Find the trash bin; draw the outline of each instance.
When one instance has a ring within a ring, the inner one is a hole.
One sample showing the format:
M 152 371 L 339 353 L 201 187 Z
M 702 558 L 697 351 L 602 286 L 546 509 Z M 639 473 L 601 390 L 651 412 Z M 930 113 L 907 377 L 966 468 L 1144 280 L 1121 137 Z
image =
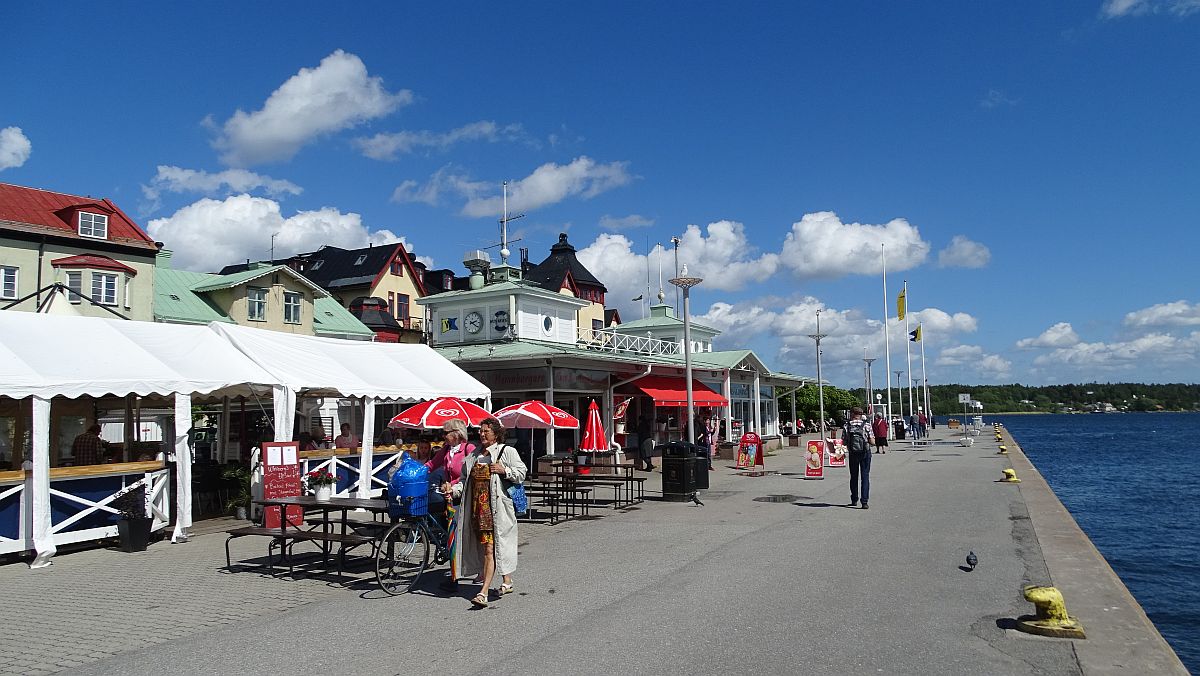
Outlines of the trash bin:
M 697 467 L 702 459 L 695 456 L 695 445 L 683 442 L 671 442 L 656 448 L 661 454 L 661 465 L 663 474 L 662 483 L 664 501 L 685 501 L 690 499 L 697 489 Z M 707 481 L 707 465 L 703 469 L 705 481 Z
M 709 475 L 708 470 L 710 462 L 708 446 L 698 444 L 693 444 L 694 457 L 690 459 L 694 466 L 692 474 L 695 482 L 694 489 L 699 490 L 709 489 Z
M 905 439 L 905 427 L 903 421 L 897 420 L 893 422 L 894 434 L 896 440 L 901 440 Z

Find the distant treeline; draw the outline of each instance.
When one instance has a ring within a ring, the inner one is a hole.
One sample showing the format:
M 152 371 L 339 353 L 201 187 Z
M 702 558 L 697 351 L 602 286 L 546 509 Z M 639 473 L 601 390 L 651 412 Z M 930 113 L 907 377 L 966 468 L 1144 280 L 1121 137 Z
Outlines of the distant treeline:
M 1140 411 L 1166 410 L 1171 411 L 1200 410 L 1200 384 L 1089 383 L 1045 386 L 1005 385 L 930 385 L 930 397 L 934 411 L 939 414 L 950 414 L 963 411 L 957 397 L 961 393 L 968 393 L 983 404 L 985 413 L 1014 412 L 1045 412 L 1090 411 L 1108 404 L 1117 410 Z M 863 388 L 849 391 L 857 400 L 862 401 Z

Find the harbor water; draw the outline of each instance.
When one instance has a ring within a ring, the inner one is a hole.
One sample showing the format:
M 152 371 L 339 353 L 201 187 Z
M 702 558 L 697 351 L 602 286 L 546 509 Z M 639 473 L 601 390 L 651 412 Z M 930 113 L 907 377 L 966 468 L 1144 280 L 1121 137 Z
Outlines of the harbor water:
M 1130 413 L 1120 414 L 1036 415 L 985 415 L 985 421 L 1003 423 L 1087 535 L 1098 548 L 1190 671 L 1200 674 L 1200 413 Z

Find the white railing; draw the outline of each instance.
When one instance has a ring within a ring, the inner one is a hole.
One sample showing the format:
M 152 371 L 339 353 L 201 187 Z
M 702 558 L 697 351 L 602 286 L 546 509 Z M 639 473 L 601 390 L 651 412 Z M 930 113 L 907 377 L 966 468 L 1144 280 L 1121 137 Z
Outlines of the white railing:
M 301 475 L 320 469 L 324 469 L 338 477 L 333 493 L 333 497 L 359 497 L 358 493 L 361 471 L 361 455 L 336 456 L 301 458 Z M 402 455 L 402 451 L 386 450 L 373 455 L 373 465 L 370 475 L 371 479 L 370 484 L 369 497 L 378 497 L 387 486 L 389 477 L 387 472 Z
M 676 355 L 682 352 L 681 343 L 647 337 L 642 337 L 617 332 L 613 329 L 595 329 L 579 327 L 577 341 L 578 346 L 588 349 L 609 352 L 627 352 L 648 355 Z

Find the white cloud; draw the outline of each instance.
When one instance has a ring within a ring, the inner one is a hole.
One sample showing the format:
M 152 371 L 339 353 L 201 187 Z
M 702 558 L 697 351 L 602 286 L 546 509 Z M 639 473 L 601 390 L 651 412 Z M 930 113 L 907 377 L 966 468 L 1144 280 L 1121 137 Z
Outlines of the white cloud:
M 487 191 L 494 190 L 496 186 L 492 183 L 470 180 L 465 174 L 459 173 L 453 167 L 447 166 L 436 171 L 425 184 L 412 180 L 404 180 L 393 192 L 392 201 L 402 203 L 415 202 L 436 206 L 440 204 L 443 196 L 449 194 L 471 198 L 483 194 Z
M 964 367 L 968 370 L 987 378 L 1001 378 L 1006 377 L 1011 369 L 1011 362 L 998 355 L 986 353 L 982 347 L 975 345 L 956 345 L 942 350 L 935 361 L 935 366 L 940 368 L 949 367 Z
M 526 140 L 527 136 L 519 124 L 512 124 L 502 127 L 491 121 L 479 121 L 445 132 L 436 132 L 425 130 L 377 134 L 373 136 L 356 139 L 354 143 L 366 157 L 378 160 L 395 160 L 399 155 L 412 153 L 422 148 L 444 150 L 457 143 L 470 141 L 483 140 L 490 142 Z
M 622 217 L 617 217 L 609 215 L 602 216 L 599 220 L 599 227 L 604 230 L 613 230 L 617 231 L 651 226 L 655 223 L 654 219 L 649 218 L 638 214 L 632 214 Z
M 1002 91 L 995 89 L 989 89 L 986 95 L 980 100 L 979 105 L 986 109 L 991 109 L 1003 106 L 1015 106 L 1019 101 L 1009 98 Z
M 177 211 L 171 216 L 150 221 L 147 226 L 148 234 L 175 252 L 173 264 L 182 269 L 214 272 L 225 266 L 247 260 L 264 260 L 269 257 L 271 233 L 279 233 L 275 240 L 275 256 L 279 258 L 329 245 L 345 248 L 363 247 L 369 243 L 382 244 L 405 240 L 386 230 L 370 231 L 357 213 L 342 213 L 331 206 L 314 211 L 301 211 L 284 219 L 277 201 L 243 194 L 229 197 L 223 200 L 202 199 Z
M 955 235 L 949 245 L 938 253 L 938 266 L 945 267 L 980 268 L 987 266 L 991 256 L 990 250 L 984 245 L 961 235 Z
M 817 212 L 804 215 L 801 220 L 793 224 L 784 241 L 780 257 L 781 264 L 803 278 L 834 278 L 850 274 L 880 274 L 882 270 L 882 245 L 886 245 L 887 266 L 890 273 L 913 268 L 925 261 L 931 248 L 928 242 L 921 239 L 918 229 L 903 219 L 895 219 L 883 225 L 843 223 L 834 212 Z
M 1125 314 L 1124 325 L 1132 327 L 1200 326 L 1200 303 L 1190 305 L 1185 299 L 1173 302 L 1160 304 Z
M 213 146 L 220 151 L 222 162 L 234 166 L 247 166 L 268 162 L 289 160 L 305 145 L 317 138 L 388 114 L 413 100 L 412 92 L 407 90 L 390 93 L 385 89 L 382 78 L 369 76 L 363 62 L 356 56 L 339 49 L 323 59 L 317 67 L 301 69 L 271 94 L 260 110 L 248 113 L 239 109 L 224 124 Z
M 918 324 L 922 325 L 923 339 L 927 336 L 937 337 L 954 333 L 969 333 L 977 331 L 977 321 L 975 317 L 963 312 L 958 312 L 951 314 L 937 308 L 927 308 L 910 312 L 909 324 L 911 328 L 915 328 Z M 891 318 L 897 328 L 903 326 L 903 322 L 894 318 Z
M 1123 17 L 1157 13 L 1166 13 L 1181 17 L 1200 11 L 1200 0 L 1105 0 L 1100 10 L 1100 14 L 1103 18 L 1112 19 Z
M 21 128 L 13 126 L 0 129 L 0 171 L 21 166 L 27 161 L 31 154 L 32 146 L 30 141 L 24 134 Z
M 547 163 L 537 168 L 529 176 L 509 184 L 508 204 L 510 211 L 528 211 L 560 202 L 568 197 L 579 197 L 589 199 L 609 190 L 629 184 L 635 177 L 627 171 L 628 162 L 599 163 L 586 156 L 580 156 L 568 164 Z M 468 200 L 462 210 L 463 214 L 471 217 L 496 216 L 501 215 L 503 199 L 500 194 L 485 196 L 467 194 Z
M 269 196 L 296 195 L 302 193 L 302 188 L 291 182 L 256 173 L 243 169 L 229 169 L 214 173 L 201 170 L 195 170 L 166 165 L 158 165 L 156 174 L 147 185 L 142 186 L 143 195 L 149 203 L 150 210 L 158 209 L 160 196 L 164 192 L 180 193 L 191 192 L 205 194 L 217 194 L 244 193 L 262 189 Z
M 1053 325 L 1037 337 L 1020 339 L 1015 346 L 1022 349 L 1035 348 L 1059 348 L 1068 347 L 1080 343 L 1081 339 L 1076 333 L 1070 323 L 1062 322 Z
M 1081 342 L 1071 346 L 1056 349 L 1035 359 L 1034 365 L 1059 367 L 1078 372 L 1124 370 L 1136 367 L 1143 372 L 1174 366 L 1195 365 L 1200 347 L 1200 332 L 1193 332 L 1190 336 L 1182 338 L 1160 333 L 1153 333 L 1127 341 L 1086 343 Z

